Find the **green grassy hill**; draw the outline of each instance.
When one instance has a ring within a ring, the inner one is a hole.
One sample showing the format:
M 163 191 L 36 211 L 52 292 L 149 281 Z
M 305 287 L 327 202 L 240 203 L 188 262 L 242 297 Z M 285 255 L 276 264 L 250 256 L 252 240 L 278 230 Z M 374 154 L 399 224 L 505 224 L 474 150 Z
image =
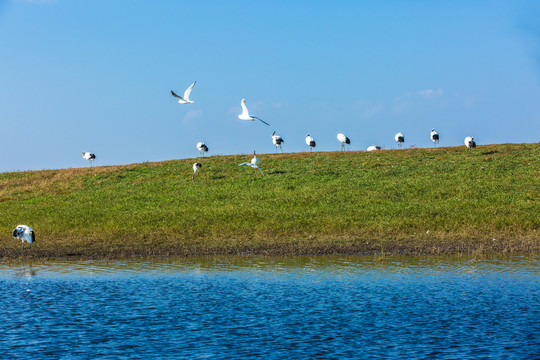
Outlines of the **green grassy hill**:
M 24 256 L 38 258 L 71 257 L 112 257 L 229 254 L 425 253 L 514 252 L 535 252 L 539 250 L 540 148 L 539 143 L 480 146 L 468 155 L 464 147 L 394 150 L 371 152 L 326 152 L 260 155 L 264 177 L 247 167 L 237 167 L 242 162 L 250 160 L 251 155 L 219 156 L 196 159 L 204 165 L 196 181 L 191 180 L 193 159 L 116 166 L 7 173 L 0 174 L 0 255 L 5 259 L 21 257 L 21 243 L 10 235 L 16 224 L 27 224 L 35 230 L 38 240 Z

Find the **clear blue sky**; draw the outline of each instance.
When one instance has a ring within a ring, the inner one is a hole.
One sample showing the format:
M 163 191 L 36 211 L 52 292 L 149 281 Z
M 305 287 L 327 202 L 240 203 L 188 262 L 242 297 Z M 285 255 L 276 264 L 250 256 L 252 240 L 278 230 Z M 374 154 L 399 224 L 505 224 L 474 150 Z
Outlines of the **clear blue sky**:
M 395 148 L 394 133 L 403 131 L 407 146 L 430 147 L 429 132 L 433 126 L 441 133 L 441 146 L 462 145 L 465 136 L 474 136 L 478 144 L 540 141 L 540 1 L 135 1 L 69 0 L 48 1 L 0 0 L 0 121 L 3 139 L 0 143 L 0 171 L 88 166 L 80 152 L 89 150 L 97 155 L 96 166 L 197 157 L 196 141 L 206 141 L 211 155 L 275 151 L 270 136 L 274 129 L 285 139 L 285 152 L 306 151 L 304 139 L 308 132 L 316 139 L 318 151 L 339 150 L 336 133 L 343 132 L 352 139 L 352 150 L 364 150 L 371 144 Z M 238 120 L 241 98 L 246 98 L 250 112 L 269 122 L 272 126 Z M 169 93 L 171 89 L 181 94 L 196 79 L 191 105 L 179 105 Z

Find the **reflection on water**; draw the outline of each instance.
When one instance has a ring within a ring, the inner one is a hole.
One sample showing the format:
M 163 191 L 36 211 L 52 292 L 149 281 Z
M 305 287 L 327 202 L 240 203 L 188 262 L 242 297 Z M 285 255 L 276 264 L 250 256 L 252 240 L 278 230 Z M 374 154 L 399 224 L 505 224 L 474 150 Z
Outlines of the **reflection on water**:
M 365 358 L 381 356 L 388 358 L 534 358 L 538 356 L 540 327 L 540 256 L 486 259 L 438 257 L 393 257 L 378 259 L 370 257 L 210 258 L 149 261 L 91 261 L 0 264 L 0 318 L 6 320 L 0 331 L 0 354 L 7 358 L 152 358 L 299 358 Z
M 450 272 L 456 274 L 495 273 L 513 274 L 521 276 L 538 276 L 540 256 L 527 256 L 497 257 L 482 259 L 461 256 L 457 257 L 431 257 L 395 256 L 380 258 L 365 256 L 299 256 L 297 257 L 213 257 L 140 260 L 112 260 L 62 261 L 0 263 L 0 278 L 36 276 L 47 277 L 127 276 L 134 275 L 155 276 L 170 275 L 182 273 L 246 273 L 251 275 L 292 276 L 366 276 L 387 276 L 423 274 L 433 276 Z

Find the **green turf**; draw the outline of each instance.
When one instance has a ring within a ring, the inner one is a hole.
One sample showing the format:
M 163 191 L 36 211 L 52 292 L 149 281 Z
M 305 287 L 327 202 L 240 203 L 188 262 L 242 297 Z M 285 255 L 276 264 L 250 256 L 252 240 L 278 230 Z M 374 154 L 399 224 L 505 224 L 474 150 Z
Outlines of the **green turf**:
M 265 254 L 398 252 L 403 253 L 445 253 L 484 249 L 498 251 L 538 251 L 540 168 L 540 144 L 508 144 L 481 146 L 469 153 L 463 147 L 392 150 L 373 152 L 325 152 L 259 155 L 265 177 L 248 167 L 237 167 L 241 162 L 250 161 L 250 155 L 221 156 L 119 166 L 9 173 L 0 173 L 0 256 L 12 257 L 20 255 L 20 241 L 11 238 L 11 232 L 17 224 L 27 224 L 35 230 L 38 239 L 28 254 L 43 257 L 67 256 L 100 257 L 258 253 Z M 191 181 L 192 165 L 196 160 L 204 165 L 196 180 Z

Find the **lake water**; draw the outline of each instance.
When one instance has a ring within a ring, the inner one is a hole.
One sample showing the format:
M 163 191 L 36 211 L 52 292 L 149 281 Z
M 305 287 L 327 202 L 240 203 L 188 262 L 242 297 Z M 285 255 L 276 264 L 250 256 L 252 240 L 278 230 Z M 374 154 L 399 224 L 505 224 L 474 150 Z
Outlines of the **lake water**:
M 65 359 L 113 358 L 138 359 L 168 358 L 207 359 L 263 358 L 278 359 L 352 359 L 381 357 L 395 359 L 426 358 L 471 358 L 529 359 L 540 358 L 540 256 L 497 259 L 437 258 L 389 258 L 382 260 L 370 257 L 224 258 L 152 261 L 101 261 L 0 264 L 0 358 Z

